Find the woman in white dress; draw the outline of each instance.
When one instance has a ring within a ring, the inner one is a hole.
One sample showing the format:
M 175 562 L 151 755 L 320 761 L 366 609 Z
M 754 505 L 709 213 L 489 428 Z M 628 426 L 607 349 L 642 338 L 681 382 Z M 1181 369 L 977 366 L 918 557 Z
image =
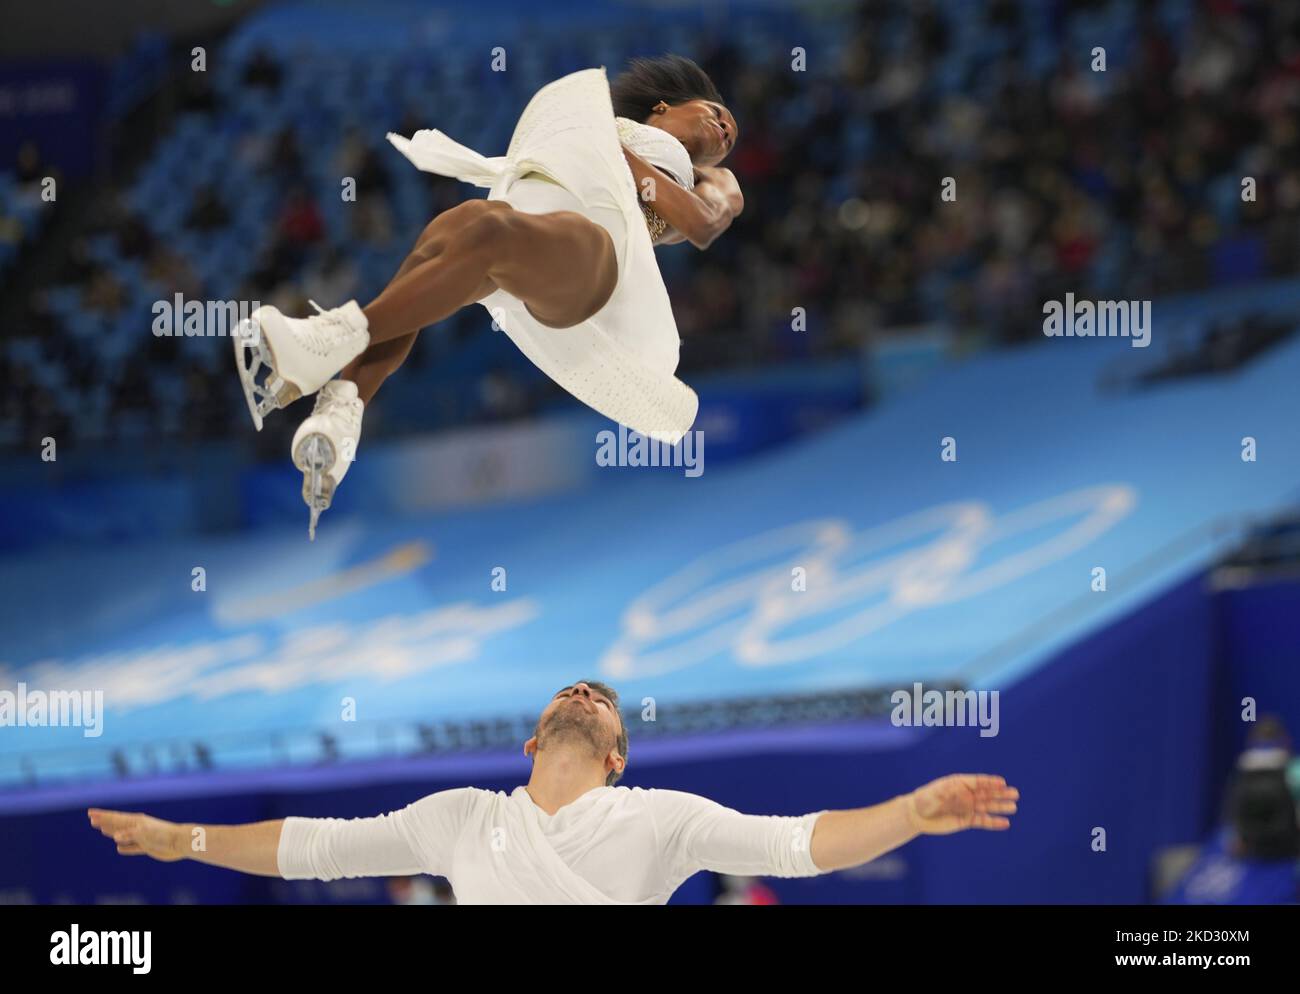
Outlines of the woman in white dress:
M 311 533 L 355 455 L 364 406 L 408 354 L 420 329 L 444 319 L 466 305 L 479 302 L 529 359 L 572 395 L 613 420 L 663 441 L 675 442 L 692 426 L 698 405 L 695 393 L 675 376 L 680 340 L 652 247 L 684 241 L 706 249 L 744 208 L 735 175 L 719 165 L 737 141 L 737 125 L 709 78 L 693 61 L 679 56 L 635 60 L 610 86 L 603 68 L 580 71 L 550 83 L 532 98 L 517 124 L 506 156 L 487 158 L 433 130 L 388 139 L 420 169 L 488 187 L 488 195 L 447 210 L 427 226 L 388 287 L 364 309 L 354 301 L 305 319 L 289 319 L 271 307 L 260 308 L 234 343 L 239 371 L 256 427 L 268 412 L 318 390 L 315 409 L 293 437 L 292 457 L 304 476 L 304 497 L 311 510 Z

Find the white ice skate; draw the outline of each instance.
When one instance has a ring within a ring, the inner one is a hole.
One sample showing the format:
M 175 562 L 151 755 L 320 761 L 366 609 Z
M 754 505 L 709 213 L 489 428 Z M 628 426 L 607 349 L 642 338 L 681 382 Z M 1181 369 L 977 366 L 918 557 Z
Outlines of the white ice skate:
M 369 343 L 368 322 L 355 300 L 331 310 L 323 310 L 313 301 L 318 314 L 306 319 L 287 318 L 274 307 L 260 306 L 239 328 L 233 339 L 238 371 L 255 427 L 260 431 L 265 416 L 303 396 L 314 393 L 365 349 Z M 265 368 L 266 376 L 258 381 Z
M 295 466 L 304 474 L 303 497 L 310 510 L 309 538 L 313 541 L 320 512 L 330 507 L 335 491 L 355 457 L 360 434 L 364 405 L 358 394 L 356 384 L 345 380 L 332 380 L 324 385 L 318 393 L 313 414 L 297 429 L 292 444 L 292 455 Z

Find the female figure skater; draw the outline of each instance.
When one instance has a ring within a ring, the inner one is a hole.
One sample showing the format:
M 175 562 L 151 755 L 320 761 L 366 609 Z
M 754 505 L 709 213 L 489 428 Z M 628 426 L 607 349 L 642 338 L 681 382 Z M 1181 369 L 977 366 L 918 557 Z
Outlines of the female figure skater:
M 580 71 L 546 85 L 532 98 L 517 124 L 506 156 L 486 158 L 434 129 L 388 139 L 418 168 L 489 188 L 487 198 L 468 201 L 438 216 L 427 227 L 389 285 L 364 309 L 354 301 L 305 319 L 287 318 L 272 307 L 259 307 L 234 343 L 238 368 L 255 426 L 271 411 L 318 390 L 315 409 L 293 437 L 292 458 L 304 475 L 303 496 L 311 511 L 310 536 L 355 455 L 364 408 L 384 380 L 404 362 L 419 331 L 478 301 L 531 361 L 579 400 L 634 430 L 674 444 L 692 426 L 699 403 L 693 391 L 675 377 L 680 339 L 652 247 L 686 241 L 704 250 L 744 208 L 739 187 L 731 171 L 718 166 L 737 141 L 737 124 L 705 72 L 684 56 L 637 59 L 610 86 L 603 68 Z

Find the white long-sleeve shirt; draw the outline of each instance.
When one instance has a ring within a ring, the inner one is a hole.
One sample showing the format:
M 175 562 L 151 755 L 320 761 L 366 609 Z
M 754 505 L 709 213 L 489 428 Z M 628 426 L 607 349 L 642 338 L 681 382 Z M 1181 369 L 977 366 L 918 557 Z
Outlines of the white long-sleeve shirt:
M 745 815 L 697 795 L 677 791 L 619 787 L 596 787 L 550 816 L 537 805 L 522 785 L 509 794 L 466 787 L 434 793 L 390 814 L 352 820 L 285 818 L 278 850 L 279 872 L 286 880 L 424 874 L 447 877 L 461 904 L 522 903 L 663 904 L 685 879 L 702 869 L 738 875 L 813 876 L 822 872 L 811 859 L 811 838 L 819 812 L 797 817 Z

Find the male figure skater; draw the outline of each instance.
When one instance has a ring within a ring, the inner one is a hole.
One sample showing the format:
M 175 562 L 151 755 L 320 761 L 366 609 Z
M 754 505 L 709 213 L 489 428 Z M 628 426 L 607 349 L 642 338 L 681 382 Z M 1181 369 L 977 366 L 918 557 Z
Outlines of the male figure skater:
M 116 842 L 118 853 L 171 861 L 187 858 L 252 874 L 300 879 L 427 874 L 449 878 L 459 904 L 511 903 L 664 904 L 682 882 L 700 869 L 735 875 L 811 876 L 868 862 L 922 834 L 948 834 L 968 828 L 1007 830 L 1020 793 L 998 776 L 957 774 L 935 780 L 907 794 L 867 808 L 815 812 L 799 817 L 746 815 L 687 792 L 614 786 L 626 767 L 628 740 L 615 691 L 599 681 L 581 681 L 558 692 L 544 710 L 523 752 L 534 761 L 528 784 L 508 794 L 468 787 L 437 792 L 389 814 L 353 820 L 290 818 L 235 826 L 199 826 L 166 822 L 143 814 L 89 809 L 90 823 Z

